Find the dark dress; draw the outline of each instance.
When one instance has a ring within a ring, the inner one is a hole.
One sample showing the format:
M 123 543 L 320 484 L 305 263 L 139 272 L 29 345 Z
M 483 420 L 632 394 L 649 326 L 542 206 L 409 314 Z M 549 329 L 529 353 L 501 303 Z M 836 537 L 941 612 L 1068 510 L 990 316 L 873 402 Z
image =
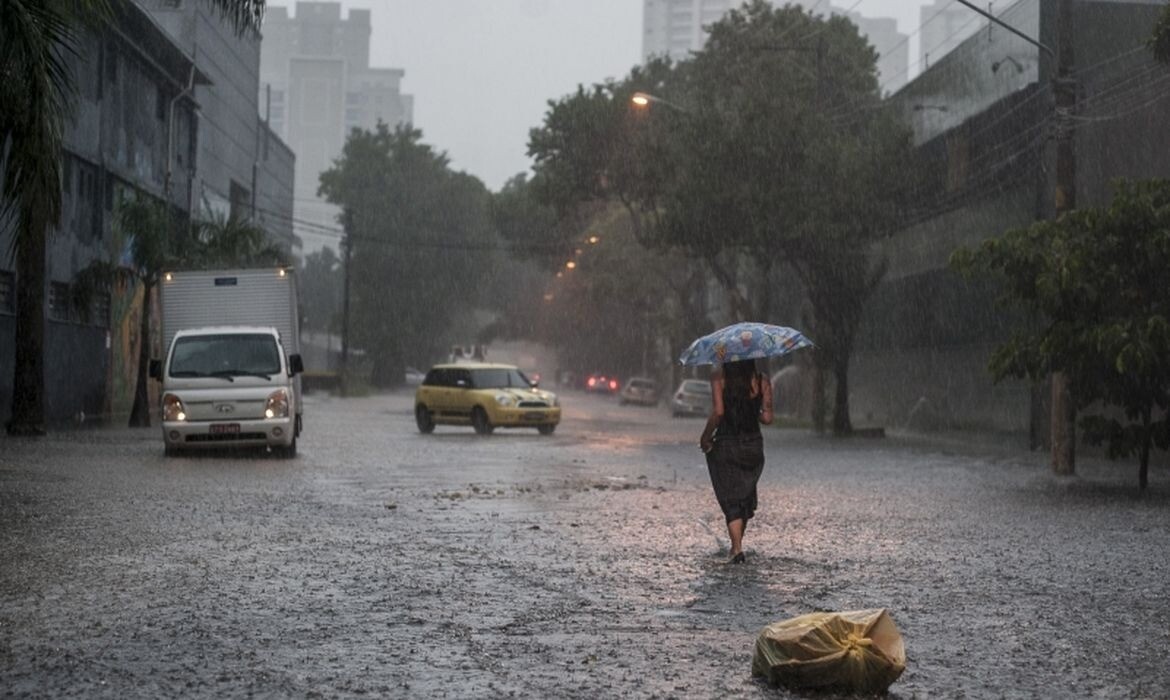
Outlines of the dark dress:
M 758 418 L 762 400 L 762 393 L 754 398 L 740 397 L 730 397 L 725 386 L 723 396 L 724 414 L 715 432 L 713 448 L 706 454 L 709 473 L 716 496 L 727 522 L 739 519 L 747 520 L 753 517 L 757 504 L 757 483 L 761 475 L 764 464 L 763 442 Z

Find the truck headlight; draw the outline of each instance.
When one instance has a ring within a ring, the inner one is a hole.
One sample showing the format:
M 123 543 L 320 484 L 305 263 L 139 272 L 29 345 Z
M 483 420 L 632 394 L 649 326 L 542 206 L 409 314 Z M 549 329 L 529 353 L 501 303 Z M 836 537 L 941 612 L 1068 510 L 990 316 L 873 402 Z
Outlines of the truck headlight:
M 187 417 L 185 412 L 185 408 L 180 398 L 173 394 L 168 393 L 163 396 L 162 404 L 163 412 L 163 420 L 172 422 L 177 421 L 185 421 Z
M 266 404 L 265 413 L 265 418 L 284 418 L 289 416 L 289 401 L 288 392 L 284 389 L 280 389 L 273 392 L 268 396 Z
M 514 405 L 515 401 L 515 397 L 505 394 L 497 394 L 495 397 L 497 404 L 504 407 L 508 407 Z

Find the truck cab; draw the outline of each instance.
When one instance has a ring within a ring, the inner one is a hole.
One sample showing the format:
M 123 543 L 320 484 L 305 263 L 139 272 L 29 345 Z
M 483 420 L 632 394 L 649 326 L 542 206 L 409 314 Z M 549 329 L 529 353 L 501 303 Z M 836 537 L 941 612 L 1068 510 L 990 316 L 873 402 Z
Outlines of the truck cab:
M 281 456 L 295 456 L 300 426 L 299 395 L 294 378 L 303 370 L 300 355 L 286 353 L 277 328 L 258 326 L 212 326 L 175 332 L 164 363 L 152 363 L 151 374 L 162 382 L 161 401 L 165 449 L 168 456 L 187 449 L 223 447 L 268 447 Z

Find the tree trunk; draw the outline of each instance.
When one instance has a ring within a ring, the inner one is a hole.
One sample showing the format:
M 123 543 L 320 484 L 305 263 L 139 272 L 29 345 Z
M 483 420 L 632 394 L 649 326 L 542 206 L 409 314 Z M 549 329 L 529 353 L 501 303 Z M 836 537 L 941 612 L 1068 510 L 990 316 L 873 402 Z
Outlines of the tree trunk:
M 9 435 L 29 436 L 45 434 L 44 380 L 45 318 L 46 230 L 34 231 L 17 231 L 23 238 L 16 255 L 18 281 L 16 293 L 16 319 L 13 388 L 10 419 L 6 427 Z M 29 217 L 22 217 L 20 227 L 29 226 Z
M 151 301 L 153 284 L 143 279 L 144 292 L 140 319 L 139 340 L 139 354 L 135 394 L 128 425 L 132 427 L 147 427 L 151 426 L 149 391 L 149 366 L 151 351 L 150 335 L 151 331 Z
M 1140 453 L 1139 478 L 1139 489 L 1144 493 L 1148 486 L 1148 467 L 1153 437 L 1153 433 L 1151 423 L 1151 412 L 1147 409 L 1144 416 L 1143 427 L 1143 438 Z
M 1051 376 L 1052 391 L 1051 458 L 1053 473 L 1060 475 L 1073 475 L 1075 471 L 1075 423 L 1076 409 L 1072 397 L 1067 376 L 1062 372 L 1053 372 Z
M 852 428 L 849 411 L 848 376 L 849 355 L 834 357 L 833 366 L 836 387 L 833 418 L 833 434 L 839 437 L 852 435 Z
M 818 358 L 814 360 L 812 415 L 814 430 L 817 434 L 824 434 L 826 426 L 827 403 L 826 390 L 826 373 L 823 361 Z M 818 354 L 824 351 L 816 350 Z

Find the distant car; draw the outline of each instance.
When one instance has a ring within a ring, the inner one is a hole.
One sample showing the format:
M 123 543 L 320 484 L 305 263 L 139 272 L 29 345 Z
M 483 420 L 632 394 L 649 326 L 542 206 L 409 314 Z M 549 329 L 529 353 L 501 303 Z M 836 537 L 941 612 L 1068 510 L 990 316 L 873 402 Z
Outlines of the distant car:
M 621 404 L 634 404 L 652 406 L 658 405 L 660 399 L 658 385 L 655 380 L 643 377 L 635 377 L 628 380 L 621 390 L 619 394 Z
M 404 375 L 404 385 L 416 387 L 421 384 L 425 377 L 425 373 L 413 367 L 406 367 Z
M 619 391 L 621 385 L 617 377 L 600 373 L 595 373 L 588 376 L 585 381 L 585 389 L 589 392 L 613 394 Z
M 711 389 L 708 381 L 694 379 L 687 379 L 681 383 L 671 398 L 671 407 L 672 415 L 676 417 L 692 415 L 709 415 L 712 405 Z
M 519 369 L 511 365 L 461 362 L 433 366 L 416 391 L 415 413 L 418 430 L 425 434 L 433 432 L 436 425 L 471 425 L 479 434 L 490 434 L 497 427 L 531 427 L 546 435 L 553 433 L 561 420 L 561 409 L 557 395 L 537 388 Z

